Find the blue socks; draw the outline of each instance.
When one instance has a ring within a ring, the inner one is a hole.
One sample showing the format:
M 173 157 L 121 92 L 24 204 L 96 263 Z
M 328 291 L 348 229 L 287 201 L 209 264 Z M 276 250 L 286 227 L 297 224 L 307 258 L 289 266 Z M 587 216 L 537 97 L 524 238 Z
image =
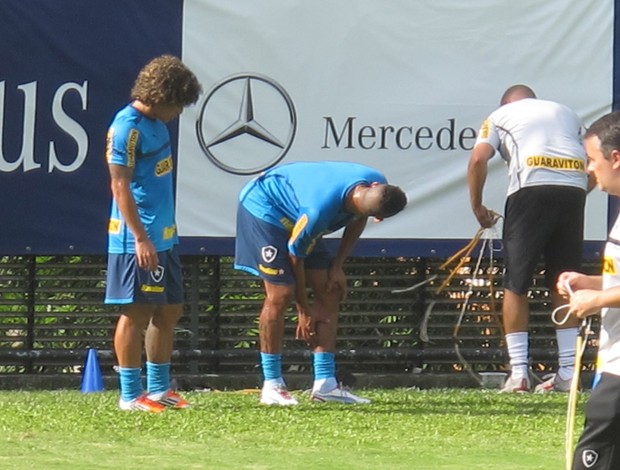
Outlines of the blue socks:
M 170 363 L 159 364 L 146 361 L 147 381 L 147 389 L 150 394 L 158 394 L 167 391 L 170 387 Z
M 127 368 L 119 367 L 118 371 L 121 394 L 122 401 L 130 401 L 139 397 L 143 394 L 143 389 L 141 375 L 141 368 Z M 170 363 L 160 364 L 146 362 L 147 384 L 147 389 L 150 394 L 156 394 L 166 392 L 170 387 Z
M 119 367 L 118 371 L 119 375 L 119 380 L 121 392 L 121 399 L 124 401 L 130 401 L 137 398 L 142 395 L 143 392 L 141 380 L 141 368 L 125 368 Z
M 314 382 L 314 389 L 325 388 L 330 390 L 338 386 L 335 376 L 335 354 L 328 352 L 318 352 L 313 354 Z M 282 377 L 282 371 L 281 354 L 272 354 L 260 352 L 261 361 L 261 365 L 264 378 L 265 386 L 274 386 L 284 383 Z
M 265 382 L 269 382 L 273 384 L 277 382 L 282 381 L 282 375 L 281 354 L 272 354 L 260 352 L 261 361 L 261 365 L 264 378 Z
M 312 388 L 313 392 L 319 392 L 326 393 L 338 387 L 338 383 L 335 377 L 335 354 L 326 352 L 317 352 L 313 354 L 314 378 L 314 382 Z
M 324 379 L 335 377 L 335 354 L 326 352 L 317 352 L 313 354 L 314 378 L 315 380 Z

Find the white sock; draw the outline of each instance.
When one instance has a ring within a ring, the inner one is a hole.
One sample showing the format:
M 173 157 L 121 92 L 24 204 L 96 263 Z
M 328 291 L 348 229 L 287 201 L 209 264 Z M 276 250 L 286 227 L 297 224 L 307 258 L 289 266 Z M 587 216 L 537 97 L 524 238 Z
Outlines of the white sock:
M 556 335 L 558 350 L 558 375 L 561 380 L 568 380 L 573 376 L 576 350 L 576 341 L 578 333 L 578 328 L 556 329 Z
M 518 332 L 506 334 L 506 339 L 511 368 L 511 377 L 514 379 L 519 379 L 528 377 L 528 345 L 529 339 L 528 332 Z
M 328 377 L 330 378 L 325 378 L 314 380 L 312 390 L 315 392 L 320 392 L 325 393 L 333 390 L 338 387 L 338 383 L 335 377 Z
M 266 380 L 263 383 L 263 389 L 274 389 L 279 387 L 286 388 L 285 382 L 284 381 L 282 377 L 274 379 Z

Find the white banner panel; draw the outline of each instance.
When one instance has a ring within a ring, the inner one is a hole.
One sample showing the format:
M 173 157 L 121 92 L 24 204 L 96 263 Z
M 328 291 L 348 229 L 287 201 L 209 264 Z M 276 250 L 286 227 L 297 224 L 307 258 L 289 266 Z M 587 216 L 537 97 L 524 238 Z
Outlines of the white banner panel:
M 234 237 L 237 196 L 241 187 L 256 173 L 277 162 L 335 160 L 360 162 L 383 170 L 391 183 L 401 186 L 408 194 L 409 204 L 405 212 L 380 224 L 370 224 L 364 236 L 370 238 L 450 239 L 471 237 L 479 226 L 470 210 L 466 181 L 466 165 L 481 121 L 497 107 L 502 92 L 513 83 L 524 83 L 532 87 L 539 97 L 559 101 L 574 108 L 587 125 L 612 108 L 612 77 L 613 1 L 553 0 L 523 0 L 515 3 L 502 0 L 417 0 L 257 0 L 247 1 L 185 0 L 183 59 L 197 74 L 206 91 L 199 103 L 182 114 L 179 139 L 178 194 L 178 220 L 180 236 Z M 485 205 L 503 213 L 508 171 L 498 156 L 492 161 L 485 191 Z M 587 239 L 606 238 L 606 196 L 596 189 L 588 198 Z

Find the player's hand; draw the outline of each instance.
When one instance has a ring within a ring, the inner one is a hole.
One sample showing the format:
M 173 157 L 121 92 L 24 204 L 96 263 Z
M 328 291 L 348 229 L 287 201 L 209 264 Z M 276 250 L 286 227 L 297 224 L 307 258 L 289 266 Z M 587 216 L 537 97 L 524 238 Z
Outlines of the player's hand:
M 481 205 L 473 209 L 473 212 L 478 221 L 482 228 L 490 228 L 497 222 L 498 214 L 484 206 L 485 205 Z
M 578 290 L 581 282 L 581 278 L 587 277 L 585 275 L 577 272 L 571 271 L 567 271 L 561 273 L 558 278 L 556 285 L 558 293 L 564 297 L 569 298 L 571 297 L 572 292 Z
M 574 315 L 577 317 L 582 319 L 600 312 L 600 308 L 597 301 L 600 294 L 598 290 L 583 289 L 574 292 L 570 298 L 570 302 L 569 313 Z
M 342 301 L 346 298 L 347 292 L 347 281 L 346 276 L 342 268 L 332 267 L 328 272 L 328 279 L 326 285 L 326 292 L 330 293 L 335 292 L 339 292 L 339 300 Z
M 312 315 L 308 311 L 298 308 L 298 323 L 296 331 L 296 339 L 304 341 L 310 346 L 312 347 L 316 346 L 317 342 L 316 324 L 315 320 Z
M 159 262 L 157 252 L 154 245 L 150 240 L 147 239 L 143 241 L 136 241 L 136 257 L 140 268 L 150 271 L 153 271 L 157 269 Z

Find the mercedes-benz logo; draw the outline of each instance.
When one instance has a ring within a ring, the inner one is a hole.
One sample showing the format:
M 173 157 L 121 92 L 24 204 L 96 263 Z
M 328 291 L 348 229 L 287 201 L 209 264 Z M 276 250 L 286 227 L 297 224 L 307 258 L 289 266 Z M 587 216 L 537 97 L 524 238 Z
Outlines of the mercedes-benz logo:
M 249 175 L 258 173 L 275 165 L 286 155 L 293 141 L 297 125 L 297 119 L 293 101 L 283 87 L 271 78 L 259 74 L 241 73 L 226 78 L 218 83 L 209 91 L 201 108 L 196 125 L 197 136 L 201 148 L 210 161 L 223 170 L 238 175 Z

